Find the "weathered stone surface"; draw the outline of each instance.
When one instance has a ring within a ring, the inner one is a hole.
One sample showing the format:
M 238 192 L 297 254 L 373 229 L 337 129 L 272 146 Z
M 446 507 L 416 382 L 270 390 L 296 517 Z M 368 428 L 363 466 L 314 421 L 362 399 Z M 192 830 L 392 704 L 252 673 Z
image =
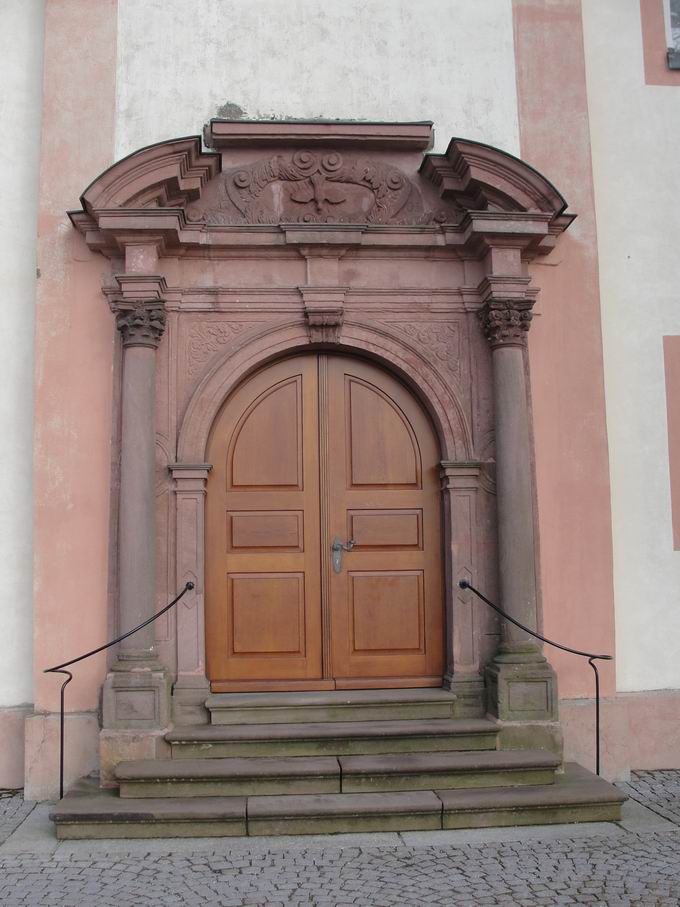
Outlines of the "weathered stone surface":
M 215 797 L 253 794 L 340 793 L 340 766 L 335 758 L 273 758 L 251 757 L 247 758 L 185 760 L 155 760 L 121 763 L 117 769 L 116 776 L 120 783 L 120 796 L 124 798 L 151 797 Z
M 328 723 L 219 726 L 176 728 L 165 736 L 171 745 L 174 758 L 214 758 L 245 755 L 293 756 L 304 755 L 328 755 L 453 750 L 496 749 L 496 727 L 494 723 L 481 719 L 435 719 L 427 721 L 332 722 Z
M 555 772 L 561 761 L 553 755 L 540 752 L 509 752 L 483 751 L 468 753 L 425 753 L 371 756 L 352 756 L 340 758 L 343 792 L 358 791 L 445 789 L 513 786 L 527 784 L 553 784 Z
M 473 828 L 498 826 L 598 821 L 615 821 L 621 818 L 621 805 L 626 797 L 612 785 L 572 762 L 565 767 L 565 773 L 556 777 L 556 783 L 552 785 L 476 790 L 436 790 L 443 803 L 443 828 Z
M 416 792 L 347 794 L 320 796 L 255 797 L 248 799 L 248 827 L 250 835 L 279 834 L 307 834 L 362 831 L 421 830 L 441 828 L 441 802 L 432 791 Z
M 240 797 L 202 799 L 198 798 L 157 800 L 153 799 L 122 800 L 103 791 L 95 795 L 69 794 L 52 809 L 50 816 L 56 827 L 58 839 L 107 838 L 223 836 L 246 834 L 246 798 Z
M 206 706 L 211 714 L 211 724 L 216 725 L 251 723 L 277 723 L 393 720 L 443 718 L 453 718 L 457 697 L 446 689 L 422 689 L 337 691 L 321 692 L 218 694 L 207 697 Z

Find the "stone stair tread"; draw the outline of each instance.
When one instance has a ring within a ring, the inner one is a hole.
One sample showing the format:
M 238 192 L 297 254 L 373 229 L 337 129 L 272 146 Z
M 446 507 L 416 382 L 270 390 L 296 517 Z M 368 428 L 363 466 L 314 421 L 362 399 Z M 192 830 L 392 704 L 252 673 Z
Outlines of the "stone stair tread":
M 401 721 L 289 723 L 275 725 L 267 724 L 212 725 L 176 727 L 165 735 L 166 742 L 179 743 L 187 741 L 207 743 L 211 742 L 256 740 L 263 741 L 298 739 L 331 739 L 341 737 L 367 737 L 460 735 L 489 734 L 494 733 L 498 730 L 494 722 L 484 719 L 432 719 L 424 720 L 410 719 Z
M 584 806 L 590 804 L 621 804 L 627 799 L 624 794 L 607 781 L 591 773 L 576 763 L 567 763 L 563 774 L 556 775 L 555 784 L 549 785 L 443 790 L 434 790 L 442 802 L 445 813 L 450 811 L 518 809 L 532 807 Z
M 441 814 L 442 805 L 440 800 L 433 791 L 403 792 L 355 793 L 308 795 L 256 796 L 248 797 L 248 817 L 253 819 L 262 818 L 291 818 L 348 816 L 386 814 L 407 814 L 411 812 Z
M 206 708 L 211 709 L 232 708 L 236 709 L 251 708 L 297 708 L 301 706 L 372 705 L 407 703 L 455 702 L 457 697 L 454 693 L 440 688 L 404 688 L 406 689 L 282 692 L 263 692 L 211 694 L 206 701 Z
M 333 757 L 257 757 L 251 756 L 208 759 L 155 759 L 121 762 L 116 769 L 116 778 L 121 781 L 215 779 L 228 778 L 323 776 L 340 773 L 337 759 Z
M 417 753 L 405 753 L 395 754 L 338 756 L 343 774 L 374 774 L 378 775 L 397 774 L 494 771 L 535 768 L 557 769 L 561 763 L 560 758 L 549 752 L 537 750 L 517 751 L 492 751 Z
M 158 820 L 191 821 L 233 819 L 245 820 L 247 798 L 243 796 L 231 797 L 197 798 L 192 797 L 160 799 L 156 798 L 121 799 L 103 792 L 87 795 L 67 793 L 50 811 L 50 819 L 56 823 L 74 821 L 104 822 L 108 821 L 125 822 L 150 822 Z

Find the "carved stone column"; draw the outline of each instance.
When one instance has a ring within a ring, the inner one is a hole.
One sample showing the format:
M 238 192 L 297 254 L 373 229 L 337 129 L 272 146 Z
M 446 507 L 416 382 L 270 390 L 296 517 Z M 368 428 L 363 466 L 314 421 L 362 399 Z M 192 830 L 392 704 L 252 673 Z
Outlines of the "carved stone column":
M 526 296 L 500 300 L 492 295 L 480 312 L 483 329 L 492 349 L 494 397 L 500 605 L 513 617 L 533 630 L 538 628 L 530 423 L 525 362 L 525 347 L 532 314 L 533 299 Z M 539 720 L 550 721 L 557 717 L 556 679 L 537 640 L 506 621 L 502 621 L 503 634 L 498 653 L 486 670 L 489 710 L 501 719 L 509 721 Z
M 117 304 L 117 326 L 122 335 L 123 351 L 121 405 L 121 451 L 118 548 L 119 564 L 119 628 L 122 633 L 152 616 L 156 609 L 155 445 L 155 369 L 156 351 L 164 332 L 165 314 L 162 300 L 134 302 L 126 301 Z M 152 624 L 122 642 L 114 665 L 105 682 L 103 698 L 103 722 L 106 729 L 159 729 L 167 726 L 169 719 L 169 678 L 156 657 L 155 628 Z

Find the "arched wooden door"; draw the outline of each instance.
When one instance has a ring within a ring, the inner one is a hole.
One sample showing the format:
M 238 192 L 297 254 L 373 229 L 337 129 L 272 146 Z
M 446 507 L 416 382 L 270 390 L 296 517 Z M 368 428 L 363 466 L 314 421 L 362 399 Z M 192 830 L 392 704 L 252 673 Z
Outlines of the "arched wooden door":
M 214 423 L 207 454 L 213 468 L 207 485 L 206 644 L 212 690 L 311 689 L 441 685 L 443 665 L 443 612 L 437 439 L 428 418 L 412 394 L 391 374 L 362 360 L 314 352 L 280 361 L 254 374 L 229 398 Z M 352 549 L 337 551 L 338 541 Z

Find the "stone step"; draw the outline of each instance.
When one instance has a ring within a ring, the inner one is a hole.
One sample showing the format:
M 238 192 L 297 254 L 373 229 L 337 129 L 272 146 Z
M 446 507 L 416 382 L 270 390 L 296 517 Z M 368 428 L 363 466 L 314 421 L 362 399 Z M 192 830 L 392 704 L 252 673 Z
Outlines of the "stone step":
M 235 756 L 298 756 L 319 755 L 334 756 L 360 754 L 478 750 L 496 749 L 497 726 L 487 719 L 432 719 L 422 720 L 360 722 L 323 722 L 299 724 L 280 724 L 179 727 L 164 735 L 171 746 L 172 757 L 181 759 L 216 758 Z
M 572 763 L 552 784 L 523 787 L 456 790 L 436 790 L 275 796 L 145 799 L 122 799 L 107 791 L 92 793 L 70 793 L 51 810 L 50 817 L 55 823 L 58 838 L 184 837 L 189 836 L 264 835 L 419 830 L 596 821 L 619 821 L 625 796 L 611 785 Z
M 432 790 L 410 792 L 366 793 L 262 797 L 256 796 L 248 798 L 248 834 L 252 836 L 265 835 L 309 834 L 422 830 L 441 830 L 442 802 Z
M 480 751 L 474 752 L 411 753 L 371 756 L 344 756 L 339 758 L 342 776 L 342 792 L 471 788 L 552 784 L 555 779 L 555 772 L 561 765 L 560 759 L 553 754 L 541 751 Z
M 621 804 L 627 798 L 614 787 L 572 763 L 554 784 L 529 787 L 352 794 L 308 796 L 248 797 L 248 835 L 312 834 L 345 832 L 482 827 L 620 820 Z M 438 816 L 434 796 L 443 809 Z
M 120 785 L 121 798 L 200 797 L 219 797 L 254 794 L 341 793 L 341 775 L 338 759 L 330 757 L 248 757 L 243 758 L 193 759 L 159 759 L 120 763 L 116 769 L 116 777 Z
M 566 763 L 564 774 L 557 774 L 554 785 L 468 790 L 436 790 L 437 795 L 443 803 L 442 828 L 449 829 L 568 823 L 595 821 L 618 821 L 621 817 L 621 805 L 628 798 L 612 785 L 575 763 Z
M 119 763 L 116 772 L 121 798 L 199 797 L 219 797 L 243 795 L 270 795 L 316 793 L 344 793 L 419 790 L 529 784 L 551 784 L 560 762 L 555 756 L 542 752 L 517 752 L 477 751 L 473 752 L 408 753 L 394 755 L 323 757 L 263 757 L 196 759 L 159 759 Z
M 51 809 L 50 818 L 54 823 L 57 839 L 153 838 L 242 836 L 247 834 L 246 797 L 121 800 L 113 791 L 99 790 L 91 794 L 69 793 Z
M 278 693 L 231 693 L 210 695 L 206 702 L 213 725 L 320 722 L 366 720 L 364 721 L 449 718 L 454 718 L 456 695 L 440 688 L 425 689 L 405 689 Z

